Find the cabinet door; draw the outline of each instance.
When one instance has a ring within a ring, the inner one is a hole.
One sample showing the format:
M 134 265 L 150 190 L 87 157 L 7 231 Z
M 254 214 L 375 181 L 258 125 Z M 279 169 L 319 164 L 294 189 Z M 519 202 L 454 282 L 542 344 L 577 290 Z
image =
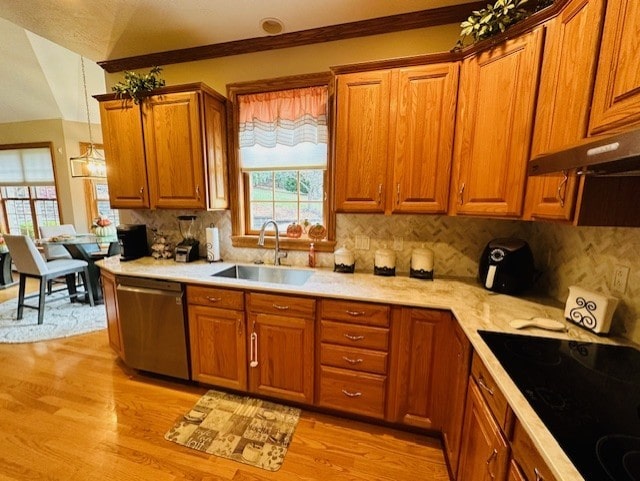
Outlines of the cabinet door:
M 607 2 L 607 7 L 593 100 L 590 123 L 590 134 L 597 134 L 625 129 L 630 125 L 640 123 L 640 69 L 637 62 L 640 57 L 640 43 L 637 38 L 640 31 L 640 3 L 636 0 L 617 0 Z
M 510 481 L 528 481 L 518 466 L 516 462 L 512 460 L 510 463 L 508 476 L 507 480 Z
M 454 152 L 455 175 L 451 195 L 451 211 L 458 214 L 497 216 L 520 216 L 522 211 L 527 164 L 529 153 L 542 40 L 542 29 L 538 28 L 532 32 L 505 42 L 500 46 L 465 60 L 462 65 L 460 95 L 458 101 L 458 120 Z
M 504 436 L 485 403 L 474 380 L 470 377 L 464 420 L 462 445 L 458 469 L 457 481 L 503 481 L 506 477 L 509 458 L 509 446 Z
M 245 391 L 247 387 L 247 362 L 244 312 L 240 311 L 193 305 L 188 306 L 192 375 L 194 380 L 218 386 Z
M 142 125 L 140 110 L 138 105 L 134 104 L 131 99 L 102 101 L 100 105 L 101 124 L 103 135 L 103 142 L 107 167 L 107 180 L 109 188 L 110 204 L 113 209 L 122 208 L 128 209 L 149 208 L 149 198 Z
M 448 63 L 398 69 L 398 80 L 396 118 L 391 127 L 390 138 L 392 139 L 393 183 L 388 187 L 392 196 L 392 212 L 415 213 L 447 213 L 452 154 L 459 67 L 459 63 Z
M 107 323 L 107 328 L 109 343 L 112 348 L 122 359 L 123 355 L 118 307 L 116 293 L 116 284 L 114 275 L 106 271 L 101 271 L 101 279 L 104 303 L 106 311 Z
M 206 209 L 206 186 L 205 182 L 199 94 L 195 92 L 180 92 L 151 96 L 143 103 L 145 145 L 149 179 L 150 200 L 152 208 L 193 209 Z
M 446 350 L 444 371 L 446 375 L 445 385 L 447 397 L 445 403 L 446 413 L 443 418 L 443 426 L 442 431 L 444 448 L 454 477 L 457 471 L 461 442 L 467 386 L 470 366 L 471 350 L 470 342 L 456 321 L 452 319 L 453 327 L 451 337 L 451 343 L 442 348 Z
M 227 185 L 228 180 L 227 159 L 226 116 L 226 108 L 223 101 L 215 99 L 208 95 L 204 95 L 204 101 L 205 127 L 204 131 L 206 143 L 206 158 L 208 181 L 208 209 L 226 209 L 229 205 L 229 195 Z
M 340 212 L 384 212 L 385 205 L 389 130 L 389 113 L 391 70 L 342 75 L 337 77 L 337 119 L 336 124 L 335 195 L 336 209 Z
M 590 106 L 602 20 L 603 0 L 573 0 L 548 24 L 545 43 L 547 47 L 544 54 L 538 98 L 531 157 L 563 149 L 585 138 L 587 134 Z M 578 183 L 575 171 L 529 177 L 527 183 L 527 217 L 564 220 L 572 220 Z
M 313 371 L 314 349 L 313 319 L 298 318 L 272 314 L 249 313 L 249 337 L 248 342 L 250 355 L 249 380 L 250 391 L 277 398 L 308 404 L 313 404 Z
M 448 416 L 447 393 L 448 385 L 451 381 L 446 374 L 449 361 L 448 357 L 452 343 L 452 318 L 448 312 L 435 310 L 402 308 L 399 319 L 394 317 L 394 323 L 400 323 L 400 331 L 393 346 L 394 354 L 397 359 L 393 374 L 398 377 L 392 391 L 393 401 L 394 421 L 424 428 L 442 430 L 444 417 Z

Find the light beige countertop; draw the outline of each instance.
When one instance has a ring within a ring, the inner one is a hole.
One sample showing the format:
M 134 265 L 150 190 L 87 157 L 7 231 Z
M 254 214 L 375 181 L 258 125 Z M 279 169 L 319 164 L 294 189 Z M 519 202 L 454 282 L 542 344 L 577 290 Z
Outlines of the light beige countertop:
M 97 265 L 115 274 L 160 279 L 169 279 L 180 282 L 288 294 L 357 300 L 425 308 L 443 309 L 452 311 L 473 346 L 474 350 L 487 366 L 517 417 L 558 479 L 563 480 L 579 480 L 583 479 L 477 332 L 479 329 L 593 342 L 628 344 L 622 339 L 599 337 L 563 319 L 563 305 L 548 298 L 515 297 L 486 291 L 475 279 L 437 278 L 432 281 L 409 278 L 407 273 L 391 277 L 374 276 L 368 273 L 335 273 L 325 268 L 315 268 L 310 278 L 300 286 L 216 277 L 211 275 L 235 264 L 230 262 L 212 263 L 201 261 L 190 263 L 177 263 L 172 260 L 158 260 L 148 257 L 122 263 L 117 257 L 101 260 Z M 534 317 L 550 318 L 563 322 L 567 328 L 567 333 L 551 332 L 533 328 L 518 330 L 511 327 L 509 322 L 514 319 L 528 319 Z

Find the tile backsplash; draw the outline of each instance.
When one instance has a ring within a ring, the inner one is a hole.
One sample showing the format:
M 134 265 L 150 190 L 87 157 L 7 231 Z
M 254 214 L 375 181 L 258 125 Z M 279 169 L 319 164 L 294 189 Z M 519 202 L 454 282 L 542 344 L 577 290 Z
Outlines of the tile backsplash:
M 408 273 L 412 249 L 424 245 L 435 252 L 434 273 L 435 277 L 450 276 L 476 277 L 479 257 L 487 242 L 497 237 L 519 237 L 528 241 L 533 251 L 537 270 L 542 272 L 535 288 L 564 303 L 570 285 L 579 285 L 585 288 L 613 295 L 621 299 L 614 320 L 612 330 L 640 344 L 640 229 L 627 228 L 577 227 L 560 224 L 443 216 L 412 215 L 338 214 L 336 221 L 337 247 L 345 246 L 354 252 L 357 272 L 373 272 L 374 252 L 380 247 L 396 248 L 398 273 Z M 212 224 L 220 228 L 221 258 L 253 263 L 257 258 L 267 263 L 272 262 L 272 249 L 233 248 L 230 241 L 231 221 L 229 212 L 157 211 L 126 211 L 126 222 L 141 223 L 156 228 L 175 242 L 180 241 L 176 215 L 196 213 L 200 219 L 201 255 L 205 256 L 204 239 L 204 228 Z M 620 265 L 630 267 L 627 290 L 624 294 L 612 293 L 610 285 L 615 267 Z M 294 265 L 307 265 L 307 252 L 290 252 L 285 262 Z M 327 267 L 333 266 L 333 255 L 329 253 L 317 253 L 317 265 Z M 355 250 L 356 236 L 367 236 L 370 241 L 369 250 Z

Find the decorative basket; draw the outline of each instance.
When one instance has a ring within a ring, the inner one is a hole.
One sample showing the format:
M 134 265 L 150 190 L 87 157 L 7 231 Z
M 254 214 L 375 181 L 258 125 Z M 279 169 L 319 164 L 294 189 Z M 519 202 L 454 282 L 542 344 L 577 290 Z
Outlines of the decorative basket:
M 617 298 L 607 296 L 603 294 L 592 292 L 577 286 L 569 286 L 569 295 L 566 302 L 564 314 L 565 318 L 584 328 L 589 330 L 597 334 L 605 334 L 609 332 L 613 315 L 619 301 Z

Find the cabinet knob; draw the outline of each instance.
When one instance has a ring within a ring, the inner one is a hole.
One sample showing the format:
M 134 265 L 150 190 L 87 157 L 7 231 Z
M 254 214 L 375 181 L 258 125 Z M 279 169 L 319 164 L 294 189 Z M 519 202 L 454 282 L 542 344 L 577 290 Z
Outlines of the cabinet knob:
M 208 301 L 213 303 L 221 301 L 221 298 L 219 297 L 206 296 L 206 298 Z
M 144 187 L 142 187 L 139 189 L 139 193 L 141 198 L 144 197 Z
M 459 197 L 459 203 L 461 206 L 464 202 L 463 201 L 463 195 L 465 187 L 465 183 L 462 183 L 458 193 Z
M 353 317 L 357 317 L 365 315 L 365 312 L 363 311 L 356 311 L 346 310 L 345 312 L 349 315 Z
M 343 355 L 343 360 L 352 365 L 358 364 L 363 362 L 363 359 L 359 358 L 358 359 L 354 359 L 344 356 Z
M 494 395 L 494 393 L 493 389 L 488 386 L 482 376 L 479 376 L 478 381 L 477 380 L 478 385 L 492 396 Z

